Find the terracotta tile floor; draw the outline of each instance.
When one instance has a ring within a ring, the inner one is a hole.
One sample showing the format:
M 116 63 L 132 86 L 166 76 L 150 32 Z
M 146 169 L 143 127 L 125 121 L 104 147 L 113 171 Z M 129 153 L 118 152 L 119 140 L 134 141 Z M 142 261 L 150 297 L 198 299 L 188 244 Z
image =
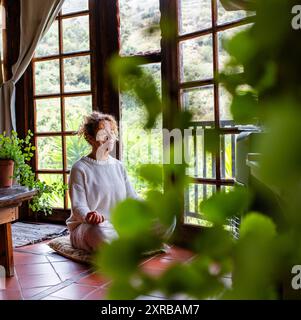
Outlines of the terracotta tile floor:
M 65 300 L 98 300 L 105 299 L 106 288 L 110 285 L 110 281 L 100 274 L 95 274 L 94 270 L 88 266 L 74 262 L 58 255 L 49 246 L 44 242 L 15 249 L 14 253 L 15 267 L 15 276 L 6 279 L 6 290 L 0 290 L 0 300 Z M 155 276 L 159 274 L 176 261 L 183 262 L 189 261 L 194 256 L 193 252 L 173 246 L 171 246 L 167 253 L 154 256 L 145 260 L 141 264 L 141 268 L 150 274 Z M 159 292 L 155 292 L 147 296 L 142 296 L 138 299 L 164 299 L 164 296 Z

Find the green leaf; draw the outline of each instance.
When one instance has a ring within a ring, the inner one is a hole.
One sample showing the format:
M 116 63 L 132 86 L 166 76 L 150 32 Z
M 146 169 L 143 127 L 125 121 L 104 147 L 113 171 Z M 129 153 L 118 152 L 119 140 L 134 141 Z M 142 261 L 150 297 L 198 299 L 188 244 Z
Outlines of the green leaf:
M 118 203 L 112 211 L 112 222 L 117 231 L 121 236 L 126 237 L 133 237 L 139 235 L 143 235 L 144 233 L 149 231 L 152 224 L 153 216 L 145 202 L 140 201 L 133 199 L 130 198 Z
M 256 96 L 251 92 L 247 92 L 243 94 L 234 95 L 231 106 L 231 110 L 234 120 L 237 124 L 251 124 L 257 121 L 259 116 L 259 111 L 258 102 Z
M 252 212 L 254 213 L 249 213 L 242 221 L 240 228 L 240 237 L 243 238 L 247 236 L 257 237 L 257 238 L 262 240 L 260 241 L 264 241 L 267 239 L 271 239 L 276 236 L 276 227 L 274 222 L 270 218 L 259 213 L 258 213 Z
M 204 129 L 204 140 L 205 150 L 208 152 L 214 153 L 218 153 L 220 142 L 220 135 L 219 130 L 215 129 L 206 129 L 208 128 Z
M 97 251 L 93 258 L 93 264 L 97 270 L 109 276 L 113 276 L 116 278 L 120 279 L 124 278 L 125 279 L 135 271 L 137 267 L 140 258 L 140 254 L 135 245 L 131 241 L 127 241 L 123 239 L 116 239 L 109 244 L 107 243 L 102 244 L 101 250 Z
M 153 186 L 157 186 L 162 184 L 163 178 L 163 169 L 161 165 L 147 164 L 149 165 L 141 165 L 139 171 L 139 175 L 143 178 L 150 182 Z
M 204 200 L 200 205 L 200 210 L 204 215 L 206 219 L 216 224 L 220 225 L 225 223 L 228 218 L 239 215 L 248 208 L 250 201 L 250 195 L 247 189 L 242 187 L 235 187 L 235 189 L 229 192 L 223 191 L 216 193 L 208 199 Z

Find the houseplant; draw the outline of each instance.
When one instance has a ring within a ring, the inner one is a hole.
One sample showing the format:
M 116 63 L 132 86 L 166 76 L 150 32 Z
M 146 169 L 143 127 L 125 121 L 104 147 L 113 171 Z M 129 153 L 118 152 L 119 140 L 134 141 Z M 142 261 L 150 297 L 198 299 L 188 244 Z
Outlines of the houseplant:
M 0 134 L 0 163 L 1 167 L 0 176 L 0 183 L 4 182 L 0 187 L 11 187 L 13 182 L 22 186 L 25 186 L 31 189 L 36 189 L 37 193 L 30 202 L 29 205 L 30 209 L 34 212 L 42 212 L 45 214 L 50 214 L 52 210 L 51 207 L 51 200 L 54 195 L 62 196 L 67 188 L 65 184 L 53 183 L 52 185 L 48 185 L 43 181 L 37 179 L 29 163 L 29 162 L 34 155 L 35 147 L 31 145 L 32 132 L 29 130 L 24 140 L 19 138 L 17 132 L 13 131 L 11 132 L 11 136 L 7 136 L 6 133 Z

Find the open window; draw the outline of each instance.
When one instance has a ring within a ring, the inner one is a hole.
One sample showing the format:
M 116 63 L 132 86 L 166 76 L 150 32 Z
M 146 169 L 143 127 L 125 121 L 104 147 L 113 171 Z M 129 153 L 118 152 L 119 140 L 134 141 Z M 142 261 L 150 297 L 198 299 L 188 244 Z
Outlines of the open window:
M 200 1 L 186 0 L 178 0 L 178 35 L 177 39 L 178 59 L 178 94 L 181 108 L 188 110 L 193 114 L 191 125 L 192 133 L 187 142 L 190 158 L 187 174 L 193 178 L 193 182 L 185 192 L 185 206 L 184 223 L 197 226 L 207 226 L 208 222 L 204 220 L 199 209 L 200 202 L 209 197 L 214 193 L 222 189 L 227 191 L 234 185 L 235 169 L 235 137 L 240 131 L 234 124 L 230 110 L 230 98 L 225 89 L 214 81 L 214 75 L 221 71 L 228 59 L 222 44 L 223 40 L 231 37 L 237 32 L 246 27 L 249 21 L 245 11 L 226 12 L 219 0 L 204 0 Z M 220 132 L 220 143 L 216 153 L 205 152 L 204 141 L 204 129 L 215 128 Z
M 146 63 L 140 67 L 148 74 L 152 75 L 156 82 L 158 94 L 161 93 L 161 31 L 157 28 L 155 32 L 150 32 L 150 28 L 159 25 L 161 16 L 159 0 L 149 0 L 143 3 L 135 0 L 119 0 L 120 32 L 120 57 L 142 57 Z M 162 164 L 162 146 L 163 142 L 162 131 L 162 115 L 158 118 L 154 128 L 149 132 L 143 129 L 146 119 L 146 111 L 144 106 L 130 93 L 120 93 L 120 110 L 121 116 L 120 120 L 122 147 L 122 158 L 129 174 L 132 183 L 138 194 L 143 197 L 144 192 L 147 190 L 145 182 L 141 181 L 136 175 L 137 166 L 144 164 Z

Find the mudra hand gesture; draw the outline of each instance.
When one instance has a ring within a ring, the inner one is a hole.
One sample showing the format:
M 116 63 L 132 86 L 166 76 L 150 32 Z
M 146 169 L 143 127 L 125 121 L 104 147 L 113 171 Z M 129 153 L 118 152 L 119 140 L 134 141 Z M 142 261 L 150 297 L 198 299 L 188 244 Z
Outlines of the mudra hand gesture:
M 105 219 L 104 216 L 96 211 L 91 211 L 93 212 L 89 212 L 86 216 L 86 219 L 85 219 L 87 223 L 93 225 L 97 225 L 103 222 L 104 222 Z

